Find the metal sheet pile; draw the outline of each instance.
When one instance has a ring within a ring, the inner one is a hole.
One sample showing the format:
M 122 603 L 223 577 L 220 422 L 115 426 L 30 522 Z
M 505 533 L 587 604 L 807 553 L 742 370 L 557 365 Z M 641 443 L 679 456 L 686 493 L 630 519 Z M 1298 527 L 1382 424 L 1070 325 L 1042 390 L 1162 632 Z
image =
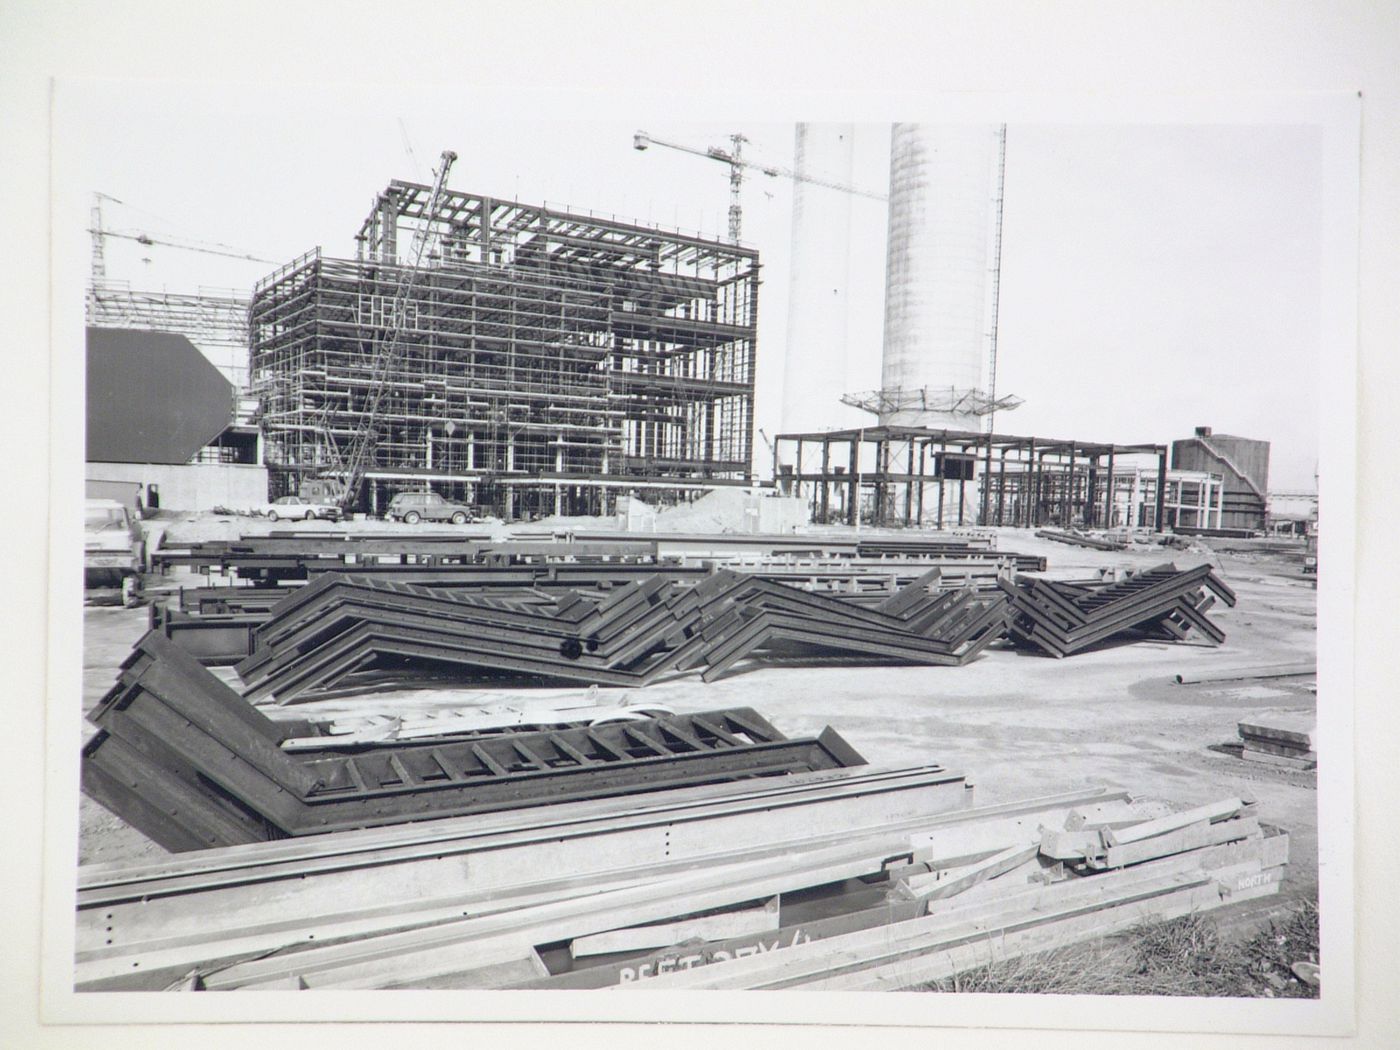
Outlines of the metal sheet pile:
M 346 752 L 329 747 L 288 753 L 280 745 L 297 730 L 270 720 L 182 650 L 157 634 L 147 633 L 122 666 L 118 680 L 90 717 L 101 728 L 82 750 L 83 791 L 167 849 L 179 851 L 500 810 L 575 799 L 627 795 L 686 785 L 858 765 L 865 760 L 829 728 L 815 738 L 789 739 L 749 708 L 740 708 L 557 728 L 546 731 L 468 735 L 419 743 L 394 743 Z
M 941 591 L 936 568 L 874 605 L 865 605 L 736 572 L 720 571 L 691 587 L 681 587 L 659 574 L 602 595 L 572 592 L 556 598 L 505 599 L 470 593 L 452 593 L 366 577 L 326 575 L 283 599 L 254 633 L 254 652 L 237 666 L 249 699 L 274 698 L 278 704 L 313 698 L 352 686 L 356 676 L 395 667 L 408 677 L 417 669 L 459 668 L 465 678 L 504 673 L 582 685 L 643 686 L 671 673 L 698 669 L 706 682 L 732 670 L 741 660 L 780 645 L 805 647 L 805 651 L 934 665 L 962 665 L 1005 632 L 1007 603 L 999 592 Z
M 1193 629 L 1210 644 L 1220 645 L 1226 635 L 1205 615 L 1217 599 L 1232 607 L 1236 600 L 1234 592 L 1206 564 L 1183 572 L 1168 564 L 1128 575 L 1123 580 L 1101 583 L 1073 583 L 1025 577 L 1000 583 L 1014 610 L 1008 631 L 1014 644 L 1035 649 L 1061 658 L 1129 632 L 1167 640 L 1182 640 Z

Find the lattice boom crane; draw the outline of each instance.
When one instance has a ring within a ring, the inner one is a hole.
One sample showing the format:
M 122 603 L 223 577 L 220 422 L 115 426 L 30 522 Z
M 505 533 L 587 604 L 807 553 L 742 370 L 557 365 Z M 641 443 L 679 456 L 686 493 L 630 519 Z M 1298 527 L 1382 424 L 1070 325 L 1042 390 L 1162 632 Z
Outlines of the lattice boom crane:
M 390 327 L 381 338 L 371 365 L 370 390 L 361 421 L 337 467 L 330 472 L 342 480 L 341 505 L 347 509 L 353 504 L 377 440 L 378 412 L 390 382 L 392 372 L 402 352 L 407 306 L 415 291 L 421 271 L 421 261 L 435 235 L 426 221 L 416 228 L 406 263 L 401 267 L 393 302 L 389 312 Z M 450 170 L 457 157 L 455 152 L 446 149 L 441 155 L 430 194 L 422 213 L 427 216 L 433 216 L 443 195 Z

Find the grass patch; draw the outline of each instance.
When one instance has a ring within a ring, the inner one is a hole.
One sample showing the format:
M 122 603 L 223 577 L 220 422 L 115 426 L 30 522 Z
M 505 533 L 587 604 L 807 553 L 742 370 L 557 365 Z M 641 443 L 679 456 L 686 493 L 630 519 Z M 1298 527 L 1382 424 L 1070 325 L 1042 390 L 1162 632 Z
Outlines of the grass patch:
M 992 963 L 925 986 L 926 991 L 1040 994 L 1165 995 L 1171 996 L 1317 998 L 1319 991 L 1296 978 L 1291 970 L 1295 961 L 1318 962 L 1318 911 L 1314 902 L 1302 902 L 1245 941 L 1223 938 L 1213 916 L 1194 914 L 1162 922 L 1139 925 L 1121 935 Z

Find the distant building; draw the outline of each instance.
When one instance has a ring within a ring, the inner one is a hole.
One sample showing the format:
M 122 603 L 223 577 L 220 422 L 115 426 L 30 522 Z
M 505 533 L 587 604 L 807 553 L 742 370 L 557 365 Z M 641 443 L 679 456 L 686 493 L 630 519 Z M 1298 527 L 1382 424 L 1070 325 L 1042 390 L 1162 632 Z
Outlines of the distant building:
M 1218 528 L 1229 530 L 1264 530 L 1266 523 L 1270 444 L 1266 441 L 1213 433 L 1211 427 L 1197 427 L 1193 437 L 1174 441 L 1171 448 L 1171 466 L 1175 470 L 1197 471 L 1220 475 L 1223 480 L 1223 493 Z
M 1269 492 L 1268 497 L 1268 519 L 1270 531 L 1277 534 L 1307 535 L 1315 531 L 1318 519 L 1318 496 L 1313 492 Z
M 140 509 L 204 510 L 216 507 L 247 508 L 267 501 L 267 471 L 259 465 L 259 439 L 255 428 L 234 423 L 235 388 L 184 335 L 146 330 L 89 327 L 86 342 L 86 495 L 114 499 Z

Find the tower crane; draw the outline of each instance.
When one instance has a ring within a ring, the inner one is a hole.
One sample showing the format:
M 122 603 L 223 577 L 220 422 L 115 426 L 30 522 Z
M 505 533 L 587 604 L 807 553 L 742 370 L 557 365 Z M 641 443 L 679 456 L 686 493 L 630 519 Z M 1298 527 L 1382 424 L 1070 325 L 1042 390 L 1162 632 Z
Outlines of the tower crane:
M 234 249 L 204 245 L 197 242 L 184 242 L 154 238 L 142 232 L 126 232 L 104 229 L 97 232 L 104 237 L 112 237 L 131 240 L 146 246 L 155 245 L 261 263 L 273 263 L 275 260 L 240 252 Z
M 107 201 L 117 204 L 125 203 L 106 193 L 94 192 L 88 232 L 92 235 L 92 276 L 95 282 L 101 282 L 106 276 L 104 243 L 107 238 L 116 238 L 133 241 L 144 246 L 160 246 L 254 262 L 271 263 L 275 261 L 255 255 L 226 244 L 197 242 L 166 237 L 157 238 L 138 230 L 118 230 L 105 227 L 102 210 L 102 202 Z
M 771 177 L 783 177 L 791 180 L 881 201 L 888 200 L 887 195 L 810 175 L 784 167 L 760 164 L 743 158 L 742 149 L 748 139 L 740 133 L 731 134 L 729 149 L 714 146 L 703 148 L 672 142 L 655 137 L 644 131 L 634 133 L 633 149 L 643 151 L 655 145 L 722 162 L 729 166 L 730 202 L 728 217 L 728 234 L 730 242 L 740 243 L 742 217 L 741 192 L 745 171 L 750 169 Z
M 390 385 L 391 374 L 402 353 L 407 307 L 421 276 L 421 262 L 434 236 L 432 219 L 444 194 L 449 172 L 458 155 L 450 150 L 443 150 L 429 195 L 422 209 L 423 222 L 415 229 L 406 264 L 401 265 L 389 317 L 389 328 L 380 339 L 371 364 L 369 392 L 359 425 L 333 473 L 339 475 L 342 485 L 340 500 L 342 507 L 349 509 L 356 497 L 368 463 L 377 443 L 379 408 Z

